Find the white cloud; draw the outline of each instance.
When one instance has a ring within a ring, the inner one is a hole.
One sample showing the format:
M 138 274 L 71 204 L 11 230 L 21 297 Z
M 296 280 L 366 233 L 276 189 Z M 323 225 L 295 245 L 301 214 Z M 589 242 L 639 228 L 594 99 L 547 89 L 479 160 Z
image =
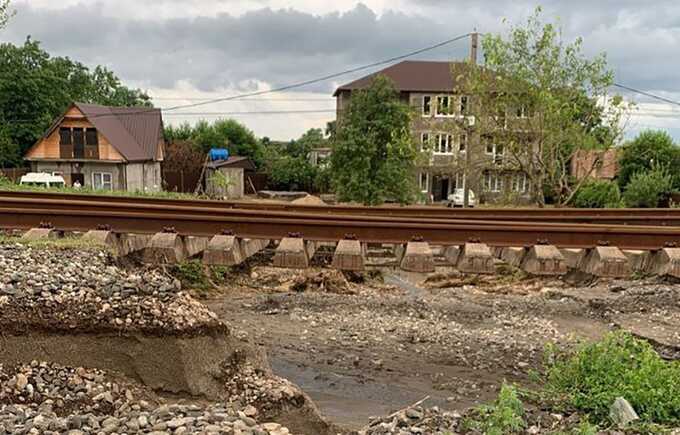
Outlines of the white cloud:
M 310 128 L 325 128 L 327 122 L 335 119 L 335 101 L 327 94 L 308 92 L 284 92 L 253 97 L 164 112 L 164 122 L 168 125 L 178 125 L 184 122 L 194 123 L 202 118 L 210 121 L 222 118 L 231 118 L 239 120 L 259 136 L 267 136 L 276 140 L 288 140 L 296 138 Z M 201 91 L 186 81 L 182 81 L 172 88 L 150 88 L 148 91 L 157 107 L 168 108 L 195 104 L 240 94 L 240 88 L 223 88 L 212 91 Z M 263 83 L 257 83 L 256 90 L 270 89 L 270 85 Z

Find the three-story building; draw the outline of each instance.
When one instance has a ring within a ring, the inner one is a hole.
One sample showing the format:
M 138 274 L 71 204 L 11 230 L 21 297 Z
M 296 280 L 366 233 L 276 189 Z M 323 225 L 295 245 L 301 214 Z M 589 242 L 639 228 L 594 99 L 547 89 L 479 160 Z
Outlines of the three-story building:
M 485 202 L 507 201 L 521 203 L 530 201 L 529 184 L 526 174 L 508 164 L 509 159 L 503 143 L 495 143 L 492 135 L 477 128 L 474 113 L 475 96 L 457 90 L 466 88 L 465 84 L 469 73 L 469 64 L 465 62 L 404 61 L 339 87 L 335 92 L 337 120 L 341 122 L 343 112 L 347 109 L 353 91 L 369 88 L 374 76 L 383 75 L 391 79 L 402 101 L 413 109 L 414 114 L 411 124 L 413 139 L 422 153 L 418 163 L 417 182 L 426 198 L 433 202 L 445 201 L 449 194 L 466 186 Z M 525 111 L 517 109 L 517 113 L 504 114 L 518 119 L 529 115 Z

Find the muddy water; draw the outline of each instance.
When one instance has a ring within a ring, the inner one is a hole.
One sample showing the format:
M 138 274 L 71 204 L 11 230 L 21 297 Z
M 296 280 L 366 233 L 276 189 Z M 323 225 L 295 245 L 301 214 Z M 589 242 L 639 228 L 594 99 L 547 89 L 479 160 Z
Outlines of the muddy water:
M 312 399 L 319 408 L 322 414 L 332 421 L 350 429 L 358 429 L 368 423 L 369 417 L 389 414 L 395 410 L 400 409 L 421 399 L 426 396 L 431 396 L 427 403 L 430 406 L 446 406 L 445 398 L 439 396 L 441 392 L 433 391 L 422 385 L 404 385 L 393 382 L 385 383 L 368 379 L 347 376 L 329 371 L 323 371 L 315 367 L 305 366 L 286 359 L 271 356 L 269 360 L 274 372 L 278 375 L 286 378 L 300 386 Z

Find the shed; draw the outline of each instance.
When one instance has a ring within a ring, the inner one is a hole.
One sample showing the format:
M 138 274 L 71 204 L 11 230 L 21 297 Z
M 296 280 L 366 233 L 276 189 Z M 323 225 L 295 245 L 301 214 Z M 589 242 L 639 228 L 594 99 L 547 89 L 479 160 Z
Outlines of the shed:
M 249 157 L 235 156 L 230 156 L 225 160 L 210 161 L 206 164 L 205 179 L 206 191 L 209 196 L 214 197 L 224 197 L 232 199 L 244 197 L 245 191 L 245 187 L 246 173 L 256 171 L 255 163 Z

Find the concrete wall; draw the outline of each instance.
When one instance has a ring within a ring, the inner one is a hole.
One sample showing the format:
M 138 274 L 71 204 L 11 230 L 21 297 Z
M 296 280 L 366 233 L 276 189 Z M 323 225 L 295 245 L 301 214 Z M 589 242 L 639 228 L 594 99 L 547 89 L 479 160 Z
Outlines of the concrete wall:
M 206 190 L 209 196 L 214 197 L 234 199 L 240 198 L 244 196 L 244 168 L 223 167 L 216 170 L 212 169 L 208 169 L 206 173 Z M 229 180 L 229 184 L 226 189 L 217 182 L 215 180 L 217 179 L 215 173 L 217 170 Z
M 71 186 L 76 178 L 71 174 L 82 174 L 84 181 L 84 187 L 93 188 L 93 173 L 111 173 L 112 179 L 113 190 L 125 190 L 126 186 L 125 179 L 125 164 L 121 163 L 91 162 L 84 163 L 66 162 L 31 162 L 32 172 L 46 172 L 48 173 L 59 172 L 63 173 L 67 186 Z

